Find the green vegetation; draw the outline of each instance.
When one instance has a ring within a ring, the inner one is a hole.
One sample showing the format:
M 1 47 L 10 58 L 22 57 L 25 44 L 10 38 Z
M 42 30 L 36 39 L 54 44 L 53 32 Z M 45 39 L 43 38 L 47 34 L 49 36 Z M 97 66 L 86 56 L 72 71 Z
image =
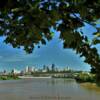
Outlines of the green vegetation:
M 0 80 L 18 80 L 19 79 L 18 76 L 14 75 L 5 75 L 7 76 L 2 75 L 1 77 L 0 75 Z
M 78 77 L 75 77 L 76 81 L 81 83 L 82 82 L 91 82 L 95 83 L 96 81 L 96 75 L 94 74 L 92 74 L 88 73 L 90 74 L 86 73 L 80 73 L 76 76 Z

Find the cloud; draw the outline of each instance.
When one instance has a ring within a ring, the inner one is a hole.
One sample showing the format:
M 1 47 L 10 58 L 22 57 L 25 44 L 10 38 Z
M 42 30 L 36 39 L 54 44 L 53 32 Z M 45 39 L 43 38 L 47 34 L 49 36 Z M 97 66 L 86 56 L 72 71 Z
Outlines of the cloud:
M 37 58 L 41 56 L 37 54 L 26 54 L 28 55 L 24 55 L 21 57 L 26 58 Z
M 4 57 L 0 55 L 0 59 L 2 59 Z
M 20 62 L 24 60 L 20 56 L 18 56 L 16 54 L 15 55 L 14 54 L 10 56 L 10 55 L 6 55 L 6 56 L 2 57 L 3 59 L 1 59 L 1 62 Z M 1 58 L 1 57 L 0 58 Z
M 10 56 L 7 55 L 3 57 L 1 55 L 0 58 L 4 58 L 1 60 L 4 62 L 18 62 L 27 61 L 25 60 L 30 61 L 32 59 L 39 58 L 40 56 L 41 55 L 33 54 L 14 54 Z
M 20 59 L 6 59 L 5 62 L 22 62 L 24 60 Z

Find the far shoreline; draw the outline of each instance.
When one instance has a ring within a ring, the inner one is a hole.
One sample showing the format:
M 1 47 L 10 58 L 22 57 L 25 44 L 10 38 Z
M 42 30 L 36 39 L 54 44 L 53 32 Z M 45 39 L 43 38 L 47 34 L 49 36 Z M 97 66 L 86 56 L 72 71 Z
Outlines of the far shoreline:
M 28 79 L 32 78 L 30 79 L 35 78 L 53 78 L 51 76 L 49 77 L 40 77 L 28 76 L 18 76 L 18 78 L 23 79 Z

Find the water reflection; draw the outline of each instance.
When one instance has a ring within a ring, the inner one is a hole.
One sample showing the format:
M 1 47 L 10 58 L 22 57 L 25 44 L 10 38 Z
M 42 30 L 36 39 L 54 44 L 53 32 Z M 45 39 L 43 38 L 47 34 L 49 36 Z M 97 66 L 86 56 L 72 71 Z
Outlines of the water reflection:
M 90 90 L 80 86 L 80 85 L 75 82 L 75 80 L 71 79 L 22 79 L 24 80 L 10 81 L 0 81 L 0 100 L 100 100 L 100 92 L 97 92 L 92 90 L 92 93 L 90 88 Z

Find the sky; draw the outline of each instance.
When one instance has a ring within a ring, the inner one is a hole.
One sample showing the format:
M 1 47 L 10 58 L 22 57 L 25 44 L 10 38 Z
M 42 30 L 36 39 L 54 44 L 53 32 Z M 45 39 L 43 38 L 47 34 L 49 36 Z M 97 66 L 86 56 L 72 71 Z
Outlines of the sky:
M 45 65 L 51 66 L 49 65 L 54 64 L 59 68 L 63 68 L 68 66 L 72 69 L 76 70 L 80 70 L 89 71 L 91 67 L 87 64 L 83 62 L 84 60 L 84 58 L 80 58 L 79 55 L 76 54 L 75 51 L 74 51 L 70 49 L 63 49 L 63 45 L 61 40 L 59 38 L 59 32 L 57 32 L 52 29 L 55 33 L 54 38 L 45 45 L 42 45 L 41 48 L 37 48 L 37 47 L 35 48 L 32 54 L 26 54 L 24 50 L 20 49 L 13 48 L 10 44 L 6 44 L 3 42 L 4 38 L 2 37 L 0 37 L 0 71 L 7 70 L 9 71 L 15 68 L 16 69 L 21 70 L 25 69 L 26 66 L 31 66 L 29 67 L 33 66 L 37 68 L 42 68 L 44 64 Z M 94 28 L 89 25 L 86 25 L 85 29 L 84 27 L 83 30 L 84 34 L 87 34 L 90 40 L 91 39 L 93 38 L 92 33 L 92 32 L 97 31 Z M 96 46 L 99 52 L 100 50 L 100 44 Z M 100 55 L 100 52 L 99 53 Z

